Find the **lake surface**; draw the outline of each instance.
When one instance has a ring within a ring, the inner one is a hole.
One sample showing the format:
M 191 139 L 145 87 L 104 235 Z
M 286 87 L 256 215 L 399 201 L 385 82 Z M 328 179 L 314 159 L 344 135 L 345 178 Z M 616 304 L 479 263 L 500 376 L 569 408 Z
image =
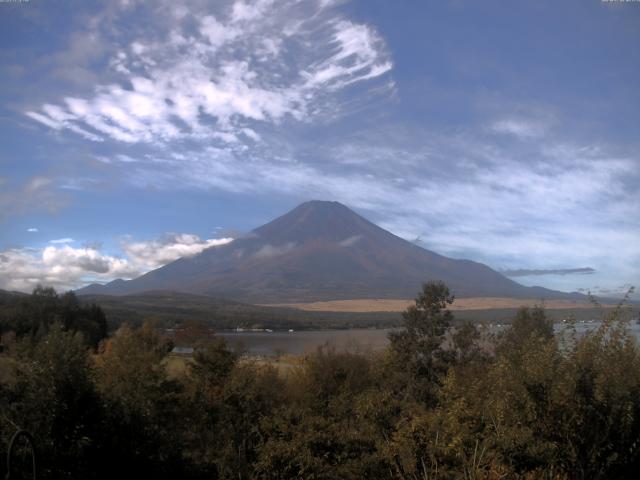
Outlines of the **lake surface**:
M 217 335 L 226 339 L 232 349 L 252 355 L 271 356 L 279 354 L 300 355 L 311 353 L 321 346 L 326 345 L 340 351 L 358 351 L 362 352 L 383 350 L 388 344 L 388 333 L 395 329 L 352 329 L 348 330 L 298 331 L 291 332 L 283 331 L 266 332 L 264 331 L 218 332 Z M 579 335 L 599 327 L 600 321 L 588 321 L 576 323 L 576 330 Z M 640 340 L 640 324 L 632 322 L 629 326 L 630 331 Z M 496 333 L 505 328 L 502 324 L 489 327 L 489 331 Z M 562 333 L 567 327 L 563 324 L 555 324 L 555 333 Z

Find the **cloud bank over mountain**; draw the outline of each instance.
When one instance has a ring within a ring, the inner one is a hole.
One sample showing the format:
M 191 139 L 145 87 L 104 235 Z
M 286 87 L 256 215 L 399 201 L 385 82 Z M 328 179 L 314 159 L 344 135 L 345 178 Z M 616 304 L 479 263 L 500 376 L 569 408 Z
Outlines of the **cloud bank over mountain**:
M 126 255 L 118 256 L 102 252 L 98 246 L 72 246 L 73 239 L 65 239 L 49 242 L 54 244 L 41 249 L 31 248 L 19 248 L 6 250 L 0 253 L 0 289 L 25 291 L 29 291 L 39 284 L 53 286 L 60 289 L 73 289 L 95 281 L 107 281 L 117 278 L 133 278 L 179 258 L 193 256 L 208 248 L 229 243 L 232 238 L 203 239 L 191 234 L 175 234 L 148 241 L 135 241 L 129 237 L 122 240 L 121 247 Z

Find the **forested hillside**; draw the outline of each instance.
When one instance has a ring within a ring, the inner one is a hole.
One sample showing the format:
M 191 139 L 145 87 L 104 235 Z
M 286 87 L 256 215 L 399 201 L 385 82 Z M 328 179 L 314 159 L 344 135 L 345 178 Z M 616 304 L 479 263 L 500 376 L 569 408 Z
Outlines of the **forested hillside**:
M 23 428 L 33 435 L 38 451 L 39 478 L 330 479 L 456 479 L 541 478 L 562 479 L 635 478 L 640 462 L 640 353 L 634 337 L 629 332 L 630 310 L 623 305 L 605 315 L 599 328 L 583 336 L 574 334 L 570 323 L 561 339 L 553 335 L 553 325 L 541 308 L 520 310 L 504 333 L 495 338 L 484 336 L 470 323 L 451 328 L 453 316 L 447 308 L 453 299 L 444 283 L 427 283 L 413 305 L 403 315 L 405 329 L 392 334 L 387 351 L 368 354 L 319 349 L 285 374 L 264 363 L 238 357 L 217 337 L 201 340 L 185 373 L 176 376 L 166 369 L 172 343 L 148 323 L 136 329 L 125 325 L 100 342 L 102 322 L 98 307 L 78 305 L 73 298 L 43 288 L 2 321 L 4 351 L 0 357 L 0 436 L 4 450 L 16 429 Z

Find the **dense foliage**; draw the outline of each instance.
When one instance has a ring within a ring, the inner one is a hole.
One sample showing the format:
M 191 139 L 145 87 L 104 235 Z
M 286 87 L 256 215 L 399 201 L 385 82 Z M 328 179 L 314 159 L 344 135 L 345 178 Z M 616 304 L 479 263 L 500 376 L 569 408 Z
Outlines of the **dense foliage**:
M 17 311 L 15 319 L 5 320 L 5 333 L 13 326 L 15 338 L 1 357 L 0 432 L 4 446 L 17 427 L 31 431 L 39 448 L 42 478 L 63 478 L 308 479 L 497 479 L 501 478 L 564 479 L 635 478 L 640 464 L 640 350 L 628 328 L 629 312 L 623 305 L 607 314 L 597 329 L 579 336 L 570 323 L 560 337 L 553 334 L 553 326 L 541 308 L 520 310 L 509 328 L 496 337 L 487 337 L 470 324 L 451 326 L 451 294 L 442 283 L 429 283 L 404 315 L 406 329 L 392 336 L 387 351 L 367 354 L 335 351 L 326 346 L 285 372 L 263 363 L 238 357 L 218 338 L 202 340 L 184 372 L 177 374 L 169 370 L 171 343 L 149 324 L 136 329 L 124 326 L 94 349 L 95 340 L 81 315 L 66 317 L 41 298 L 44 292 L 35 292 L 31 309 Z M 72 302 L 49 291 L 50 302 Z
M 82 334 L 89 345 L 96 348 L 98 343 L 107 336 L 107 323 L 105 315 L 102 309 L 94 303 L 88 304 L 81 303 L 72 291 L 59 295 L 53 288 L 38 286 L 30 296 L 15 296 L 3 295 L 0 299 L 0 335 L 4 336 L 8 333 L 18 338 L 28 337 L 35 341 L 45 336 L 49 331 L 52 325 L 59 323 L 65 331 L 77 332 Z

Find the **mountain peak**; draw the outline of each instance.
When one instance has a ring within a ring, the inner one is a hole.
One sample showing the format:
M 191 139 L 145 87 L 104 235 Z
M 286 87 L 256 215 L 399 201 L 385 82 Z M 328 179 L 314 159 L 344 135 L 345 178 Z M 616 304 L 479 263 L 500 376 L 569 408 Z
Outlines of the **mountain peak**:
M 252 234 L 275 243 L 285 243 L 289 242 L 300 243 L 312 239 L 323 239 L 333 241 L 340 241 L 355 235 L 363 235 L 379 228 L 344 205 L 335 201 L 312 200 L 299 205 L 287 213 L 264 225 L 254 230 Z
M 310 200 L 299 205 L 280 218 L 290 215 L 293 217 L 297 216 L 300 217 L 305 217 L 308 215 L 324 215 L 328 216 L 343 215 L 349 215 L 358 216 L 355 212 L 348 207 L 341 203 L 336 201 L 316 200 Z
M 312 208 L 333 209 L 337 209 L 335 208 L 351 210 L 343 204 L 337 201 L 323 200 L 311 200 L 305 202 L 301 204 L 296 208 L 304 207 L 305 208 Z

